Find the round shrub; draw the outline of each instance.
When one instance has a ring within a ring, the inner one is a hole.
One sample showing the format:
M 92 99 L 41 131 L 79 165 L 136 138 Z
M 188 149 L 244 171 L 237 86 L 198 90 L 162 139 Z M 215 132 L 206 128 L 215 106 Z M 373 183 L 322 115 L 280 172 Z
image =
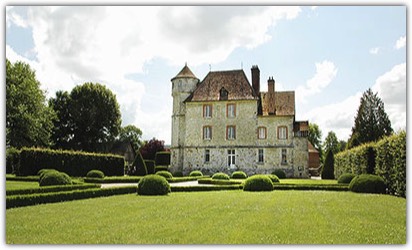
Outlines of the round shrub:
M 138 188 L 137 193 L 140 195 L 166 195 L 171 191 L 170 186 L 168 182 L 163 176 L 155 174 L 150 174 L 152 175 L 147 175 L 140 180 L 138 184 Z
M 37 175 L 39 175 L 39 180 L 41 180 L 43 178 L 44 174 L 51 171 L 54 172 L 60 172 L 54 169 L 42 169 L 38 171 Z
M 286 177 L 286 176 L 285 172 L 281 169 L 276 169 L 271 173 L 274 175 L 275 175 L 280 179 L 285 179 Z
M 104 178 L 104 173 L 102 171 L 98 170 L 92 170 L 88 172 L 86 176 L 86 177 L 91 178 L 102 178 L 100 179 Z
M 349 190 L 354 192 L 363 193 L 376 193 L 381 194 L 386 193 L 386 186 L 383 179 L 380 176 L 368 174 L 362 174 L 353 178 L 349 185 Z
M 229 175 L 228 175 L 224 173 L 218 172 L 220 173 L 217 173 L 213 174 L 212 179 L 228 180 L 230 179 Z
M 167 179 L 169 179 L 173 178 L 173 175 L 168 171 L 160 171 L 156 172 L 156 175 L 158 175 L 162 176 Z
M 337 182 L 340 183 L 345 184 L 349 184 L 356 175 L 354 174 L 348 173 L 344 173 L 346 174 L 342 174 L 338 179 Z
M 195 170 L 195 171 L 190 172 L 189 176 L 192 177 L 203 176 L 203 173 L 200 171 L 199 170 Z
M 249 177 L 245 180 L 243 190 L 246 191 L 272 191 L 273 189 L 273 183 L 270 178 L 266 175 L 256 175 Z
M 245 172 L 241 171 L 236 171 L 232 173 L 231 178 L 234 179 L 245 179 L 247 178 L 247 174 Z
M 47 171 L 42 174 L 42 178 L 39 179 L 39 185 L 41 186 L 45 186 L 64 185 L 70 185 L 72 184 L 72 180 L 71 179 L 66 173 L 55 171 Z
M 272 175 L 267 175 L 271 180 L 273 183 L 279 183 L 280 181 L 278 177 L 278 176 L 271 174 Z

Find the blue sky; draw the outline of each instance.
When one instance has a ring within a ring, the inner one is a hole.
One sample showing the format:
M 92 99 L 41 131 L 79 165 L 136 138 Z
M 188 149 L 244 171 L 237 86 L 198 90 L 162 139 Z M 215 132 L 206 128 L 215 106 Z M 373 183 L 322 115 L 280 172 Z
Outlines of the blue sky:
M 13 62 L 19 60 L 29 63 L 36 71 L 37 77 L 50 98 L 59 90 L 70 90 L 76 85 L 91 81 L 103 83 L 115 93 L 121 108 L 123 125 L 133 124 L 142 129 L 144 139 L 155 137 L 170 144 L 172 102 L 170 81 L 186 63 L 201 81 L 209 70 L 227 70 L 243 68 L 249 79 L 251 65 L 258 65 L 260 69 L 262 90 L 266 90 L 268 77 L 273 76 L 276 81 L 276 90 L 296 90 L 296 119 L 318 124 L 325 137 L 329 131 L 334 131 L 340 139 L 348 139 L 362 92 L 371 87 L 381 97 L 395 130 L 406 129 L 406 6 L 300 6 L 186 7 L 83 7 L 52 7 L 43 6 L 27 7 L 6 7 L 6 57 Z

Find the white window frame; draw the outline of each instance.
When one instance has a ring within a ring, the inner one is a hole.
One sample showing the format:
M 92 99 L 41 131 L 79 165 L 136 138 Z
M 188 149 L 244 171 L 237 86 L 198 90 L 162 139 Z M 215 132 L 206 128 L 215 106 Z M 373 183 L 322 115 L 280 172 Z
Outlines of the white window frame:
M 258 139 L 266 139 L 267 137 L 267 128 L 262 126 L 260 127 L 258 127 Z
M 278 139 L 283 140 L 289 139 L 288 138 L 288 130 L 286 126 L 279 126 L 278 129 Z
M 234 149 L 228 149 L 227 152 L 227 165 L 228 167 L 232 167 L 236 165 L 236 153 Z
M 203 140 L 211 140 L 212 138 L 212 127 L 210 126 L 203 126 Z
M 236 138 L 236 126 L 232 125 L 228 125 L 230 126 L 227 126 L 226 131 L 226 139 L 229 140 L 235 140 Z
M 210 104 L 204 104 L 203 107 L 203 117 L 206 118 L 212 118 L 212 105 Z
M 234 103 L 231 103 L 227 104 L 227 117 L 230 118 L 235 118 L 236 116 L 236 104 Z

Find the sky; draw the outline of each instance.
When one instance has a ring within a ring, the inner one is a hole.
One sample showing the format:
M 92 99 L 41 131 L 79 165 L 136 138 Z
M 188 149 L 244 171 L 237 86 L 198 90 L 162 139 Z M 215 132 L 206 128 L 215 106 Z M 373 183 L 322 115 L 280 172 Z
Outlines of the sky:
M 274 76 L 277 91 L 296 91 L 296 120 L 307 120 L 320 126 L 324 139 L 329 131 L 333 131 L 341 141 L 349 138 L 362 93 L 371 88 L 383 101 L 394 130 L 406 129 L 406 12 L 407 6 L 64 6 L 60 7 L 40 6 L 12 6 L 12 1 L 5 9 L 5 55 L 11 62 L 22 61 L 30 65 L 48 98 L 55 96 L 56 91 L 63 90 L 70 92 L 73 87 L 88 82 L 97 82 L 105 85 L 116 94 L 122 112 L 122 126 L 135 125 L 143 131 L 143 139 L 157 138 L 171 144 L 171 119 L 172 109 L 171 80 L 186 64 L 201 81 L 209 71 L 243 69 L 251 83 L 251 65 L 258 65 L 260 70 L 261 90 L 267 91 L 267 78 Z

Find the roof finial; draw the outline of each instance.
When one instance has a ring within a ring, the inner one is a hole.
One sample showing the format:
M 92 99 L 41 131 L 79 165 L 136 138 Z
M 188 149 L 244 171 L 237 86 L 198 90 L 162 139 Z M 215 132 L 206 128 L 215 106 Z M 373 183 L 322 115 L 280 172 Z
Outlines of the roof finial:
M 185 65 L 187 68 L 187 62 L 186 60 Z
M 211 64 L 209 64 L 209 72 L 211 72 Z

